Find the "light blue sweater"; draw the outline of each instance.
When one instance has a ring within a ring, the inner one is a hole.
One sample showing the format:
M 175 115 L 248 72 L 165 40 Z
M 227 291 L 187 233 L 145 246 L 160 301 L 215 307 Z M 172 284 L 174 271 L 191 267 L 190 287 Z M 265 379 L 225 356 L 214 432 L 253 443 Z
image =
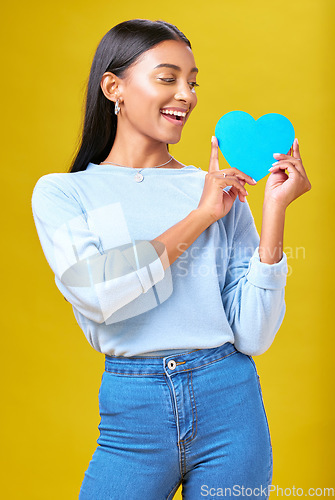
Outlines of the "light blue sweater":
M 133 356 L 168 355 L 189 350 L 215 347 L 227 342 L 233 343 L 238 350 L 249 355 L 259 355 L 269 348 L 281 324 L 285 313 L 284 290 L 287 272 L 287 259 L 285 254 L 280 262 L 272 265 L 260 262 L 258 252 L 259 238 L 248 204 L 236 200 L 226 216 L 210 225 L 165 271 L 158 254 L 150 242 L 185 217 L 198 206 L 207 172 L 191 165 L 180 169 L 162 168 L 147 168 L 141 171 L 144 177 L 140 183 L 135 180 L 136 170 L 132 168 L 90 163 L 86 171 L 74 173 L 58 173 L 45 175 L 38 180 L 32 196 L 33 216 L 45 256 L 54 273 L 57 287 L 73 308 L 76 319 L 93 348 L 105 354 L 129 357 Z M 168 258 L 164 247 L 161 259 Z

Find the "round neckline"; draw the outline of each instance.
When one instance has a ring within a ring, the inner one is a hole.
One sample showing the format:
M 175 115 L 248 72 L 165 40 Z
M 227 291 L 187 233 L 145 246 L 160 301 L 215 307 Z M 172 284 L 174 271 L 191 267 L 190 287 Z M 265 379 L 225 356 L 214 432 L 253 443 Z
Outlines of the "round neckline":
M 197 171 L 202 169 L 200 167 L 196 167 L 192 165 L 187 165 L 183 167 L 179 168 L 159 167 L 160 168 L 148 167 L 142 169 L 124 166 L 120 166 L 111 164 L 106 165 L 95 164 L 90 161 L 86 169 L 86 170 L 90 170 L 94 169 L 101 172 L 115 172 L 129 174 L 135 174 L 140 171 L 141 174 L 145 176 L 154 174 L 161 172 L 168 174 L 173 172 L 183 172 L 188 169 L 191 171 Z

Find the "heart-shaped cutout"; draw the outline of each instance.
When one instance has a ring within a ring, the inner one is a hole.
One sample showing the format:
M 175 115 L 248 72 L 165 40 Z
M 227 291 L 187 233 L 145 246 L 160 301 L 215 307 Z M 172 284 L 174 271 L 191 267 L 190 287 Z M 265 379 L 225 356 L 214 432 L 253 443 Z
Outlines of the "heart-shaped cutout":
M 248 113 L 241 111 L 231 111 L 222 116 L 216 125 L 215 132 L 220 150 L 230 166 L 238 169 L 255 179 L 257 181 L 269 174 L 268 170 L 272 165 L 275 160 L 272 154 L 277 153 L 288 154 L 295 137 L 295 132 L 292 123 L 284 116 L 280 114 L 274 113 L 265 114 L 256 120 Z

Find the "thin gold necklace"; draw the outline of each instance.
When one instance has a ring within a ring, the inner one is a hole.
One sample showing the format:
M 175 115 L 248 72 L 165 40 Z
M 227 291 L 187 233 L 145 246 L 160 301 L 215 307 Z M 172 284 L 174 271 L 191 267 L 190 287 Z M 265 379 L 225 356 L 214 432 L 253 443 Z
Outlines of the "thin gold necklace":
M 146 168 L 146 167 L 140 168 L 136 167 L 130 167 L 139 171 L 135 174 L 134 179 L 137 182 L 139 182 L 143 181 L 144 177 L 140 172 Z M 117 164 L 113 162 L 103 161 L 105 162 L 101 162 L 100 165 L 105 164 L 110 164 L 116 166 L 128 168 L 130 168 L 123 165 Z M 170 158 L 167 162 L 153 167 L 147 167 L 148 168 L 158 168 L 168 164 L 169 163 L 174 159 L 171 155 Z

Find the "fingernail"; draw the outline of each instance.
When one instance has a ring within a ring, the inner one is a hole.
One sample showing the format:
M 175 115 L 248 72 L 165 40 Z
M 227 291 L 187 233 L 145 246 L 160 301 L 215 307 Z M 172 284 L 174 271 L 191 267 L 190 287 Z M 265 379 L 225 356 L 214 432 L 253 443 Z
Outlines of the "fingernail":
M 272 164 L 272 166 L 276 166 L 279 162 L 276 162 Z
M 271 167 L 267 170 L 271 172 L 273 168 L 274 167 Z
M 256 183 L 258 182 L 256 180 L 252 178 L 252 180 L 255 184 Z
M 212 144 L 215 140 L 215 136 L 212 136 L 211 140 Z
M 248 192 L 246 190 L 246 195 L 248 195 Z
M 298 140 L 299 139 L 295 138 L 296 144 L 299 145 Z
M 282 155 L 279 153 L 275 153 L 274 152 L 273 157 L 280 156 Z

